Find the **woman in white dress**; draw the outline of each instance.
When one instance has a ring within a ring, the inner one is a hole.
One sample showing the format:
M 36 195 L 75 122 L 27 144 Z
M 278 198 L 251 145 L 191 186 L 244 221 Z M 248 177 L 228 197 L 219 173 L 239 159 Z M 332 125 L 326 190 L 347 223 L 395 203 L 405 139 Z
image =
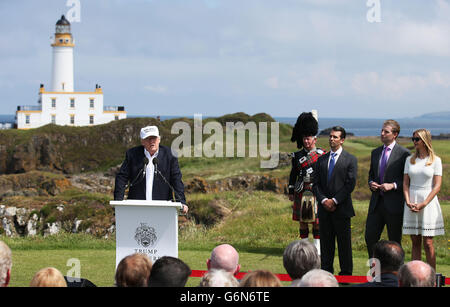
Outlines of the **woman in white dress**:
M 415 152 L 411 156 L 407 158 L 405 164 L 403 189 L 405 197 L 405 205 L 403 223 L 403 234 L 407 234 L 411 235 L 412 245 L 412 260 L 421 260 L 421 247 L 423 241 L 427 262 L 436 270 L 436 256 L 433 241 L 434 236 L 444 234 L 444 223 L 441 208 L 437 196 L 441 186 L 442 180 L 442 164 L 441 160 L 434 152 L 431 143 L 431 133 L 425 129 L 419 129 L 414 132 L 412 139 L 415 148 Z

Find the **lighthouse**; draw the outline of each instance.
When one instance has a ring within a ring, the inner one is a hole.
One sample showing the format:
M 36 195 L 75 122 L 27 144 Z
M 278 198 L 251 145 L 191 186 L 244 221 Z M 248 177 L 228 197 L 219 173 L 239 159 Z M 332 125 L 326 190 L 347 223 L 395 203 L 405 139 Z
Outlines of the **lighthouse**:
M 51 86 L 46 89 L 43 83 L 40 85 L 39 92 L 38 105 L 22 105 L 17 107 L 16 116 L 16 127 L 19 129 L 28 129 L 37 128 L 49 124 L 69 126 L 90 126 L 107 123 L 116 120 L 123 119 L 127 117 L 124 106 L 110 106 L 104 105 L 103 96 L 103 90 L 99 84 L 95 84 L 95 89 L 88 91 L 75 91 L 74 86 L 74 63 L 73 59 L 74 41 L 71 31 L 71 25 L 64 15 L 56 22 L 55 35 L 51 44 L 52 50 L 52 67 Z
M 74 41 L 71 32 L 70 23 L 63 14 L 61 18 L 57 22 L 55 32 L 54 41 L 51 45 L 53 49 L 52 74 L 51 90 L 55 92 L 74 92 L 74 86 L 73 55 Z

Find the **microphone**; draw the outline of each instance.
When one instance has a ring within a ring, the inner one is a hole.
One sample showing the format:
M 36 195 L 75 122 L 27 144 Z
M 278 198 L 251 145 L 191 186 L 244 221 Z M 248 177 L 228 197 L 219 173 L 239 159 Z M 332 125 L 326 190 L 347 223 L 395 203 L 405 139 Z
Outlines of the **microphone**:
M 144 157 L 143 160 L 144 164 L 143 173 L 143 178 L 145 178 L 146 172 L 146 168 L 149 162 L 149 159 L 146 157 Z
M 144 166 L 139 172 L 135 178 L 134 178 L 132 182 L 131 180 L 128 186 L 130 188 L 135 184 L 139 182 L 143 179 L 145 178 L 147 163 L 148 165 L 149 161 L 147 157 L 144 157 L 143 160 Z M 143 174 L 143 176 L 142 177 L 139 175 Z
M 159 173 L 158 172 L 158 165 L 159 161 L 157 157 L 154 157 L 152 161 L 153 164 L 155 168 L 155 174 Z

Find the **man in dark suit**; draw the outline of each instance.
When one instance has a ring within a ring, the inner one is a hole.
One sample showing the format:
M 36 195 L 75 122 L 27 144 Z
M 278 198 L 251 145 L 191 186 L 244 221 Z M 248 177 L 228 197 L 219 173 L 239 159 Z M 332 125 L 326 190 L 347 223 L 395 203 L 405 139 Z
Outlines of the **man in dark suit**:
M 398 242 L 401 245 L 404 202 L 403 185 L 403 175 L 405 161 L 409 154 L 408 150 L 396 143 L 396 139 L 399 135 L 400 129 L 399 123 L 391 119 L 384 122 L 381 132 L 381 140 L 383 145 L 373 150 L 371 154 L 371 161 L 369 173 L 368 183 L 372 193 L 366 222 L 365 239 L 369 258 L 371 258 L 373 253 L 373 245 L 378 242 L 386 224 L 388 235 L 389 240 Z
M 355 214 L 352 203 L 351 194 L 355 187 L 357 174 L 357 158 L 341 148 L 346 136 L 345 128 L 340 127 L 333 127 L 330 133 L 329 140 L 331 151 L 325 155 L 321 156 L 315 166 L 316 166 L 313 189 L 318 201 L 318 211 L 321 239 L 321 263 L 322 269 L 334 274 L 333 266 L 335 251 L 335 242 L 337 238 L 339 260 L 341 270 L 339 275 L 352 275 L 353 268 L 351 238 L 351 224 L 350 220 Z
M 380 240 L 374 245 L 373 250 L 374 250 L 373 257 L 377 262 L 375 264 L 375 269 L 376 275 L 372 281 L 366 283 L 354 285 L 354 287 L 399 287 L 398 272 L 400 268 L 404 263 L 404 259 L 405 253 L 399 243 L 392 241 Z
M 183 203 L 183 212 L 187 214 L 188 208 L 185 204 L 184 185 L 182 181 L 182 177 L 177 158 L 172 155 L 171 149 L 160 144 L 160 140 L 159 129 L 155 126 L 148 126 L 141 129 L 141 145 L 130 149 L 126 153 L 125 159 L 116 176 L 114 195 L 114 200 L 123 200 L 127 185 L 129 184 L 129 188 L 128 199 L 153 200 L 174 200 Z M 157 163 L 153 163 L 156 158 Z

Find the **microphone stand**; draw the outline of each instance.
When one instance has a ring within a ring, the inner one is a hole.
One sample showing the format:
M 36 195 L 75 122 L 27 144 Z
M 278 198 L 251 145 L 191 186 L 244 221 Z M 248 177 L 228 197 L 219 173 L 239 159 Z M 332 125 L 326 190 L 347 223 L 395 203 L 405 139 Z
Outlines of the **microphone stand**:
M 149 161 L 148 160 L 145 156 L 144 161 L 144 167 L 140 170 L 138 174 L 133 180 L 134 181 L 130 181 L 125 188 L 125 190 L 132 187 L 135 184 L 139 182 L 144 178 L 145 178 L 146 170 L 147 165 Z M 137 180 L 140 178 L 140 179 L 138 182 Z M 142 173 L 142 178 L 141 176 Z
M 155 173 L 159 174 L 163 180 L 170 188 L 172 192 L 172 201 L 177 202 L 177 201 L 181 201 L 181 198 L 179 194 L 177 193 L 176 192 L 172 185 L 171 185 L 165 177 L 157 168 L 157 163 L 155 163 Z M 182 208 L 179 210 L 181 211 L 184 209 Z M 184 204 L 181 205 L 184 206 Z

